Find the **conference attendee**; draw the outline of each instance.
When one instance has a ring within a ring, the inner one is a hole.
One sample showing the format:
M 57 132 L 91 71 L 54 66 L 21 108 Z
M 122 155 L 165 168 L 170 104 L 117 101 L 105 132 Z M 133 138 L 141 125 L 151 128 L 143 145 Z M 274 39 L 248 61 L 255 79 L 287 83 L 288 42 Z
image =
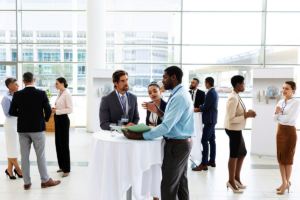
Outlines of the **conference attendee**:
M 54 114 L 55 128 L 55 141 L 59 170 L 56 172 L 64 172 L 62 177 L 68 177 L 70 170 L 70 158 L 69 141 L 69 137 L 70 121 L 68 115 L 73 112 L 73 104 L 72 97 L 68 89 L 67 90 L 68 85 L 66 79 L 61 77 L 56 80 L 55 86 L 59 93 L 55 102 L 55 107 L 51 109 Z
M 277 149 L 277 158 L 279 165 L 280 170 L 282 179 L 282 185 L 277 190 L 281 192 L 276 193 L 280 195 L 284 194 L 285 190 L 290 188 L 291 185 L 290 180 L 294 158 L 297 140 L 296 124 L 300 109 L 300 102 L 294 96 L 296 89 L 296 83 L 292 81 L 286 81 L 283 87 L 282 94 L 285 98 L 279 101 L 277 105 L 275 113 L 273 117 L 274 121 L 278 123 L 278 129 L 276 137 Z
M 162 82 L 163 81 L 158 81 L 157 84 L 159 85 L 160 89 L 160 91 L 161 99 L 165 100 L 165 88 Z
M 190 92 L 194 107 L 194 112 L 197 112 L 197 110 L 199 107 L 199 106 L 204 104 L 205 96 L 205 92 L 201 90 L 197 89 L 199 85 L 199 80 L 197 78 L 193 78 L 192 82 L 191 80 L 190 89 L 192 89 L 188 92 Z
M 128 73 L 122 70 L 118 70 L 113 73 L 112 77 L 112 81 L 114 85 L 115 90 L 103 97 L 102 97 L 100 105 L 100 111 L 99 115 L 100 119 L 100 127 L 104 130 L 110 130 L 110 124 L 113 123 L 118 124 L 119 119 L 124 123 L 125 127 L 132 126 L 138 124 L 140 118 L 138 110 L 137 97 L 133 94 L 129 92 Z
M 152 82 L 148 87 L 148 92 L 149 96 L 151 99 L 150 103 L 154 103 L 160 110 L 164 112 L 167 104 L 161 97 L 160 94 L 160 88 L 157 82 Z M 162 121 L 158 116 L 156 113 L 152 113 L 149 111 L 147 111 L 146 124 L 146 125 L 150 126 L 154 126 L 154 127 L 162 123 Z
M 29 158 L 31 146 L 32 142 L 37 158 L 37 162 L 39 170 L 41 181 L 41 187 L 44 188 L 51 186 L 55 186 L 61 183 L 58 181 L 53 181 L 49 176 L 47 171 L 47 167 L 45 155 L 45 139 L 46 141 L 45 132 L 46 128 L 45 121 L 49 121 L 51 114 L 51 109 L 48 98 L 45 91 L 39 90 L 35 88 L 34 84 L 36 80 L 31 72 L 26 72 L 23 76 L 23 82 L 25 86 L 25 89 L 15 92 L 11 104 L 10 108 L 9 113 L 12 116 L 18 117 L 17 130 L 19 134 L 19 140 L 21 148 L 21 164 L 23 175 L 24 183 L 24 189 L 26 190 L 30 189 L 31 185 L 30 168 L 30 162 Z
M 10 179 L 15 179 L 17 178 L 13 175 L 13 166 L 15 167 L 14 171 L 16 176 L 17 174 L 19 178 L 22 178 L 22 172 L 20 168 L 18 163 L 18 159 L 20 148 L 19 143 L 19 139 L 17 131 L 17 117 L 16 117 L 9 115 L 9 110 L 12 100 L 13 96 L 16 91 L 18 91 L 19 86 L 16 79 L 12 78 L 7 78 L 5 81 L 5 85 L 10 90 L 6 93 L 1 102 L 2 107 L 5 117 L 4 128 L 6 143 L 6 147 L 8 163 L 8 166 L 5 172 L 8 177 L 9 175 Z
M 166 143 L 164 147 L 164 156 L 162 168 L 161 194 L 162 200 L 175 200 L 177 196 L 179 200 L 188 200 L 189 198 L 188 182 L 187 175 L 188 160 L 193 144 L 191 136 L 194 136 L 194 116 L 192 102 L 189 93 L 183 87 L 182 82 L 183 72 L 178 66 L 172 66 L 165 69 L 163 77 L 163 83 L 166 90 L 168 89 L 172 90 L 171 96 L 168 102 L 164 114 L 154 103 L 144 102 L 142 106 L 149 111 L 158 115 L 162 119 L 162 123 L 149 131 L 139 135 L 129 130 L 129 135 L 123 132 L 124 136 L 130 139 L 135 139 L 142 140 L 140 139 L 150 140 L 159 137 L 164 136 Z
M 216 157 L 216 153 L 215 130 L 215 126 L 217 122 L 218 112 L 218 104 L 219 98 L 218 94 L 213 86 L 214 86 L 214 79 L 211 77 L 207 77 L 205 80 L 205 86 L 208 90 L 207 94 L 205 98 L 204 104 L 199 107 L 200 108 L 195 108 L 197 113 L 198 112 L 203 112 L 202 119 L 203 125 L 204 123 L 203 134 L 201 139 L 202 147 L 203 145 L 202 157 L 202 161 L 198 167 L 192 169 L 193 171 L 197 171 L 208 170 L 207 166 L 216 167 L 215 159 Z M 210 159 L 208 162 L 209 148 L 209 144 L 210 146 Z
M 229 186 L 235 193 L 242 193 L 243 191 L 238 188 L 243 189 L 247 187 L 246 185 L 243 185 L 240 176 L 241 171 L 243 162 L 245 157 L 247 153 L 243 136 L 242 131 L 245 127 L 247 118 L 254 118 L 256 115 L 256 113 L 252 111 L 247 112 L 246 107 L 238 93 L 246 91 L 245 90 L 244 76 L 237 75 L 232 77 L 231 83 L 234 88 L 232 92 L 228 97 L 226 105 L 226 112 L 224 125 L 226 133 L 229 137 L 230 155 L 228 164 L 229 174 L 229 180 L 226 184 L 228 189 Z

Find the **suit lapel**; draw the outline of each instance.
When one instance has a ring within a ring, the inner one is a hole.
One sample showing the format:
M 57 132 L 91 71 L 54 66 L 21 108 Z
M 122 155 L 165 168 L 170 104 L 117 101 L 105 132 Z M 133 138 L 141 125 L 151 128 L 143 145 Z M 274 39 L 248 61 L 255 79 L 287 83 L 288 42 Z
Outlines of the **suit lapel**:
M 118 109 L 119 109 L 120 113 L 123 113 L 123 110 L 121 105 L 120 102 L 118 95 L 117 96 L 116 91 L 114 91 L 112 92 L 113 98 L 116 104 Z

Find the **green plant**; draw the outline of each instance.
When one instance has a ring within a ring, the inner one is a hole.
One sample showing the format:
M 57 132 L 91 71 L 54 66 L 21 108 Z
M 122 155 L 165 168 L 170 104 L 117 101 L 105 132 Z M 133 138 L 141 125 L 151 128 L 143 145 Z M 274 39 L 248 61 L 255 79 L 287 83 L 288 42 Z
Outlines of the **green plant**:
M 52 107 L 52 104 L 50 102 L 51 102 L 51 98 L 54 96 L 51 94 L 49 87 L 47 90 L 46 88 L 46 93 L 49 100 L 50 106 Z

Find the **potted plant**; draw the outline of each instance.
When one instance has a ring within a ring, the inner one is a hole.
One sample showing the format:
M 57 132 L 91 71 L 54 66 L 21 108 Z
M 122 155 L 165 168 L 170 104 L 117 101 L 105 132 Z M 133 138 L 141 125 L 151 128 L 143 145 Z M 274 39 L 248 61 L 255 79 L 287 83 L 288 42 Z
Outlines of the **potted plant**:
M 48 122 L 46 122 L 46 131 L 44 132 L 55 132 L 55 126 L 54 117 L 54 113 L 52 113 L 50 118 Z M 47 90 L 46 88 L 46 93 L 49 100 L 50 106 L 51 107 L 52 107 L 51 100 L 51 99 L 53 96 L 51 93 L 49 87 Z

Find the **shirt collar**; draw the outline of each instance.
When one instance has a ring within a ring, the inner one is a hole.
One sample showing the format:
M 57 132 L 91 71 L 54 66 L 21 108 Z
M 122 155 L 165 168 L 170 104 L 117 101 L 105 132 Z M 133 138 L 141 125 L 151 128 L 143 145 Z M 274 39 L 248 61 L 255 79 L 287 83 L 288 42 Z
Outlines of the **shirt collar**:
M 33 85 L 26 85 L 28 86 L 24 86 L 27 87 L 36 87 Z
M 13 96 L 11 93 L 7 92 L 8 97 L 9 96 Z
M 123 95 L 120 93 L 115 89 L 117 95 L 124 96 L 126 97 L 126 93 Z
M 171 95 L 173 95 L 178 89 L 178 88 L 182 86 L 182 84 L 180 84 L 176 86 L 172 91 Z

